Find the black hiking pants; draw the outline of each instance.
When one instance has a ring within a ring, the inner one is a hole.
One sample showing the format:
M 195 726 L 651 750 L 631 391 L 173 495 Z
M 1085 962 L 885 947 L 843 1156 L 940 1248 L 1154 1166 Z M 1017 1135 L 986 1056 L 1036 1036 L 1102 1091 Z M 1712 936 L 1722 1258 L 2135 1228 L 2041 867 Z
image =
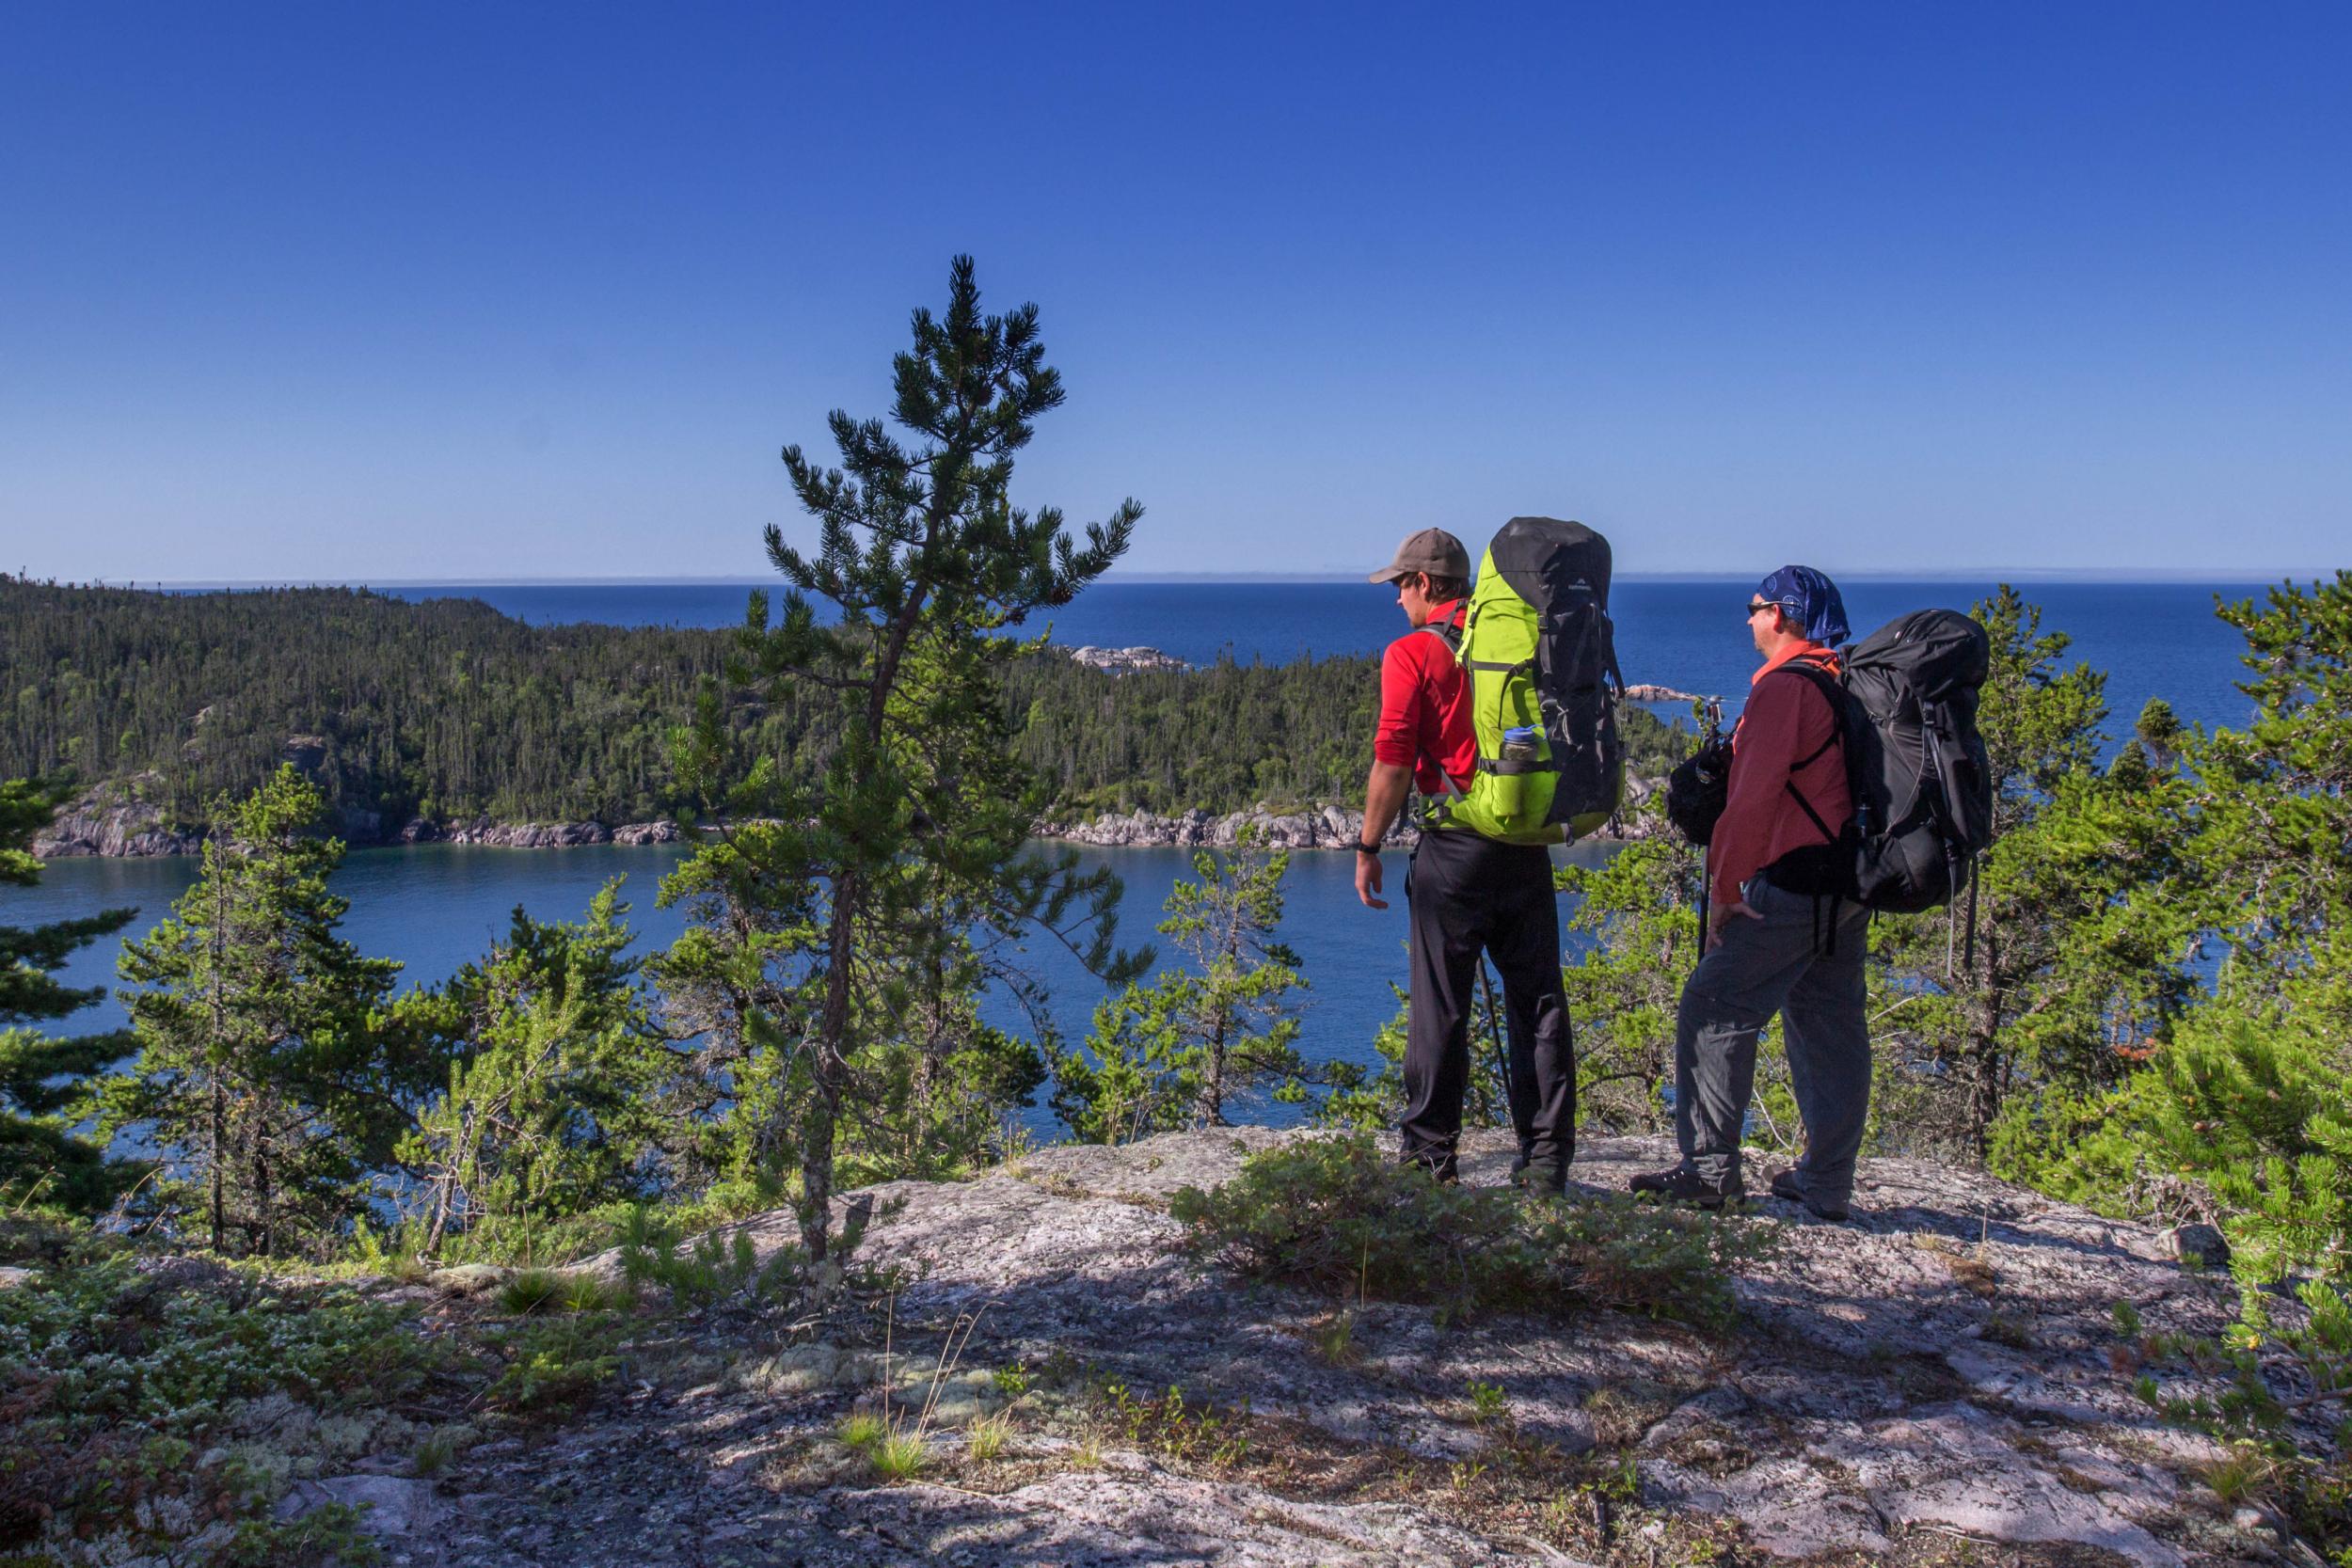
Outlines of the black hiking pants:
M 1512 1121 L 1534 1175 L 1553 1185 L 1564 1180 L 1573 1154 L 1575 1102 L 1573 1048 L 1561 969 L 1560 927 L 1549 855 L 1542 846 L 1506 846 L 1459 829 L 1422 832 L 1407 874 L 1410 984 L 1407 1043 L 1403 1065 L 1406 1103 L 1401 1128 L 1403 1157 L 1447 1180 L 1454 1176 L 1472 1049 L 1487 1049 L 1486 1040 L 1470 1041 L 1470 1029 L 1482 951 L 1501 974 L 1508 1046 L 1506 1075 Z

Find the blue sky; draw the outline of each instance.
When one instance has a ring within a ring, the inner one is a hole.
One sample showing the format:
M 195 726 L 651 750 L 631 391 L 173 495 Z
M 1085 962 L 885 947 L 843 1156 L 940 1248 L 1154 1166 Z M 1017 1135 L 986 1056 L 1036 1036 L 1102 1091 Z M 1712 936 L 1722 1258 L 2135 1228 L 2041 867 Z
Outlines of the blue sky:
M 970 250 L 994 304 L 1036 300 L 1072 395 L 1024 459 L 1019 495 L 1090 518 L 1131 494 L 1148 506 L 1131 572 L 1368 570 L 1407 529 L 1437 523 L 1475 538 L 1518 511 L 1578 516 L 1611 532 L 1626 571 L 1745 571 L 1765 557 L 1851 570 L 2306 571 L 2352 562 L 2352 9 L 2327 6 L 1909 5 L 1437 8 L 11 6 L 0 18 L 0 570 L 115 579 L 752 576 L 764 523 L 801 532 L 776 449 L 821 445 L 828 408 L 880 414 L 909 308 L 942 297 L 948 256 Z

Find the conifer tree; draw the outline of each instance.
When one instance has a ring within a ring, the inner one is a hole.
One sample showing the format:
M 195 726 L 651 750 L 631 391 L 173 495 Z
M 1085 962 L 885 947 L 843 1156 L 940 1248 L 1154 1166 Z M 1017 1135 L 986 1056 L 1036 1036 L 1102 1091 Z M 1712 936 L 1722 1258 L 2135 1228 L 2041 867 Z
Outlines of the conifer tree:
M 1874 1039 L 1878 1044 L 1880 1129 L 1900 1128 L 1908 1150 L 1982 1160 L 1992 1151 L 2004 1111 L 2015 1105 L 2030 1116 L 2049 1094 L 2098 1092 L 2119 1081 L 2188 987 L 2183 965 L 2192 923 L 2176 911 L 2132 902 L 2133 891 L 2173 875 L 2178 846 L 2164 780 L 2140 772 L 2102 770 L 2105 673 L 2060 663 L 2071 639 L 2042 626 L 2042 611 L 2007 585 L 1974 610 L 1990 635 L 1993 659 L 1979 715 L 1994 781 L 1994 844 L 1979 864 L 1971 942 L 1969 895 L 1924 916 L 1874 921 Z
M 1173 1128 L 1224 1126 L 1229 1102 L 1254 1090 L 1273 1089 L 1303 1096 L 1305 1065 L 1294 1046 L 1298 1027 L 1291 994 L 1306 987 L 1295 951 L 1273 938 L 1281 919 L 1289 851 L 1263 852 L 1247 842 L 1234 853 L 1197 850 L 1193 863 L 1198 880 L 1176 882 L 1157 928 L 1193 963 L 1134 984 L 1098 1007 L 1087 1050 L 1056 1053 L 1054 1107 L 1081 1140 L 1118 1143 Z
M 73 953 L 123 928 L 136 911 L 120 909 L 30 927 L 0 926 L 0 1193 L 14 1204 L 51 1203 L 82 1212 L 101 1208 L 141 1169 L 135 1163 L 107 1161 L 103 1146 L 72 1132 L 73 1116 L 100 1069 L 130 1051 L 129 1036 L 117 1032 L 57 1038 L 28 1026 L 62 1020 L 103 995 L 103 990 L 66 987 L 54 976 Z M 23 778 L 0 783 L 0 886 L 33 886 L 41 867 L 29 851 L 30 840 L 56 816 L 57 793 Z
M 1565 930 L 1591 933 L 1593 943 L 1563 969 L 1570 1015 L 1575 1021 L 1579 1119 L 1605 1132 L 1659 1132 L 1667 1120 L 1659 1087 L 1673 1079 L 1675 1037 L 1680 990 L 1698 960 L 1695 892 L 1702 870 L 1700 852 L 1665 824 L 1661 790 L 1640 808 L 1652 831 L 1595 864 L 1562 866 L 1555 879 L 1560 891 L 1576 898 Z M 1769 1086 L 1775 1063 L 1758 1064 Z
M 2058 1109 L 2041 1181 L 2066 1196 L 2121 1211 L 2218 1218 L 2241 1257 L 2241 1278 L 2270 1281 L 2298 1268 L 2352 1278 L 2352 1117 L 2345 1113 L 2344 1085 L 2352 1075 L 2352 571 L 2330 580 L 2272 589 L 2264 603 L 2223 605 L 2219 614 L 2245 634 L 2253 721 L 2206 736 L 2178 729 L 2160 712 L 2142 724 L 2143 751 L 2176 751 L 2187 807 L 2177 833 L 2185 840 L 2177 873 L 2136 901 L 2172 917 L 2185 909 L 2222 954 L 2207 995 L 2145 1053 L 2147 1064 L 2114 1094 Z
M 764 905 L 817 910 L 820 927 L 785 989 L 813 988 L 813 1006 L 787 1020 L 754 1013 L 747 1030 L 787 1059 L 771 1070 L 766 1135 L 796 1157 L 804 1241 L 811 1257 L 822 1258 L 844 1116 L 878 1103 L 917 1032 L 903 1012 L 907 976 L 939 970 L 973 927 L 1009 938 L 1035 925 L 1071 943 L 1092 968 L 1110 970 L 1116 879 L 1078 874 L 1074 856 L 1031 853 L 1025 842 L 1051 798 L 1047 784 L 1014 758 L 1003 677 L 1025 645 L 1004 632 L 1073 597 L 1123 554 L 1141 508 L 1127 500 L 1075 544 L 1057 509 L 1016 509 L 1009 494 L 1015 456 L 1065 393 L 1043 356 L 1035 307 L 985 315 L 970 258 L 954 260 L 946 313 L 914 312 L 912 348 L 893 360 L 895 436 L 882 420 L 831 416 L 840 467 L 822 467 L 791 445 L 782 454 L 797 497 L 819 527 L 815 550 L 804 554 L 771 526 L 767 552 L 787 586 L 772 630 L 764 595 L 754 596 L 732 681 L 769 701 L 823 693 L 831 709 L 827 753 L 814 767 L 754 766 L 738 789 L 723 788 L 737 750 L 725 708 L 707 701 L 680 752 L 684 773 L 736 819 L 765 817 L 781 826 L 728 847 L 759 860 L 736 884 Z M 819 625 L 818 600 L 838 610 L 835 623 Z
M 603 1204 L 652 1196 L 655 1174 L 646 1163 L 660 1115 L 651 1092 L 668 1067 L 668 1047 L 649 1018 L 615 881 L 599 890 L 580 923 L 542 923 L 516 908 L 507 935 L 482 962 L 468 964 L 445 985 L 401 1001 L 408 1022 L 448 1041 L 449 1075 L 445 1091 L 423 1106 L 399 1151 L 402 1164 L 417 1180 L 412 1206 L 418 1250 L 437 1255 L 454 1232 L 495 1243 L 518 1227 L 577 1215 Z
M 664 1153 L 675 1182 L 696 1196 L 723 1190 L 748 1202 L 773 1201 L 801 1164 L 795 1112 L 807 1094 L 806 1057 L 794 1047 L 811 1026 L 820 996 L 813 961 L 822 939 L 816 882 L 799 872 L 796 846 L 781 842 L 791 831 L 773 819 L 735 823 L 663 878 L 659 906 L 684 908 L 690 924 L 672 945 L 648 958 L 645 973 L 660 995 L 663 1027 L 678 1051 L 659 1088 Z M 738 791 L 737 799 L 756 798 L 758 770 L 752 785 Z
M 107 1083 L 104 1127 L 144 1123 L 179 1175 L 166 1186 L 165 1202 L 198 1221 L 215 1250 L 263 1257 L 291 1254 L 332 1236 L 363 1200 L 362 1177 L 390 1164 L 393 1143 L 405 1126 L 415 1064 L 398 1059 L 379 1017 L 399 963 L 363 958 L 336 932 L 348 902 L 328 893 L 326 881 L 343 855 L 341 841 L 312 836 L 325 810 L 318 789 L 289 765 L 242 802 L 219 801 L 199 879 L 147 939 L 125 944 L 118 966 L 139 1052 L 130 1069 Z

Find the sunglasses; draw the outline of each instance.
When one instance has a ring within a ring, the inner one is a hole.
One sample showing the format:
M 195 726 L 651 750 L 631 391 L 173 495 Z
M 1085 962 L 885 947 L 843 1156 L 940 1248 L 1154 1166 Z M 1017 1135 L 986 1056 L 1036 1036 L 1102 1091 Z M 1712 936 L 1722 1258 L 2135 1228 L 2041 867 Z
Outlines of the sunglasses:
M 1746 616 L 1751 619 L 1758 612 L 1769 610 L 1776 610 L 1781 607 L 1775 602 L 1753 601 L 1746 606 Z

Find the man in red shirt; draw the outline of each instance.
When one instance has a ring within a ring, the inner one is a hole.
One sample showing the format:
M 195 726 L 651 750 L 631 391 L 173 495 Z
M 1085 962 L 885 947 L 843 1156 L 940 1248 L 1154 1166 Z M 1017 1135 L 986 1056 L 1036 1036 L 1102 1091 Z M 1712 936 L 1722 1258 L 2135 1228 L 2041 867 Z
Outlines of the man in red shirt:
M 1677 1020 L 1675 1108 L 1680 1164 L 1632 1179 L 1631 1187 L 1713 1208 L 1743 1196 L 1740 1145 L 1753 1096 L 1756 1038 L 1775 1013 L 1780 1014 L 1792 1086 L 1806 1135 L 1806 1152 L 1794 1169 L 1774 1179 L 1771 1190 L 1825 1218 L 1845 1219 L 1867 1108 L 1870 1076 L 1864 974 L 1868 912 L 1847 897 L 1854 850 L 1848 829 L 1853 816 L 1838 714 L 1818 679 L 1838 672 L 1836 645 L 1849 635 L 1842 600 L 1831 579 L 1811 568 L 1788 565 L 1765 579 L 1748 602 L 1749 629 L 1762 661 L 1735 734 L 1725 808 L 1714 830 L 1708 853 L 1710 909 L 1706 951 L 1682 992 Z
M 1469 1024 L 1481 954 L 1491 956 L 1502 977 L 1509 1042 L 1507 1091 L 1520 1150 L 1515 1173 L 1546 1191 L 1562 1190 L 1574 1148 L 1573 1053 L 1560 963 L 1561 944 L 1551 862 L 1544 847 L 1502 845 L 1458 827 L 1422 831 L 1407 870 L 1410 988 L 1401 1141 L 1403 1157 L 1452 1180 L 1470 1069 Z M 1372 909 L 1385 909 L 1380 845 L 1413 788 L 1427 800 L 1468 785 L 1478 767 L 1469 681 L 1457 659 L 1470 567 L 1459 539 L 1433 528 L 1409 536 L 1372 581 L 1391 584 L 1413 630 L 1387 647 L 1381 669 L 1381 705 L 1357 864 L 1359 898 Z

